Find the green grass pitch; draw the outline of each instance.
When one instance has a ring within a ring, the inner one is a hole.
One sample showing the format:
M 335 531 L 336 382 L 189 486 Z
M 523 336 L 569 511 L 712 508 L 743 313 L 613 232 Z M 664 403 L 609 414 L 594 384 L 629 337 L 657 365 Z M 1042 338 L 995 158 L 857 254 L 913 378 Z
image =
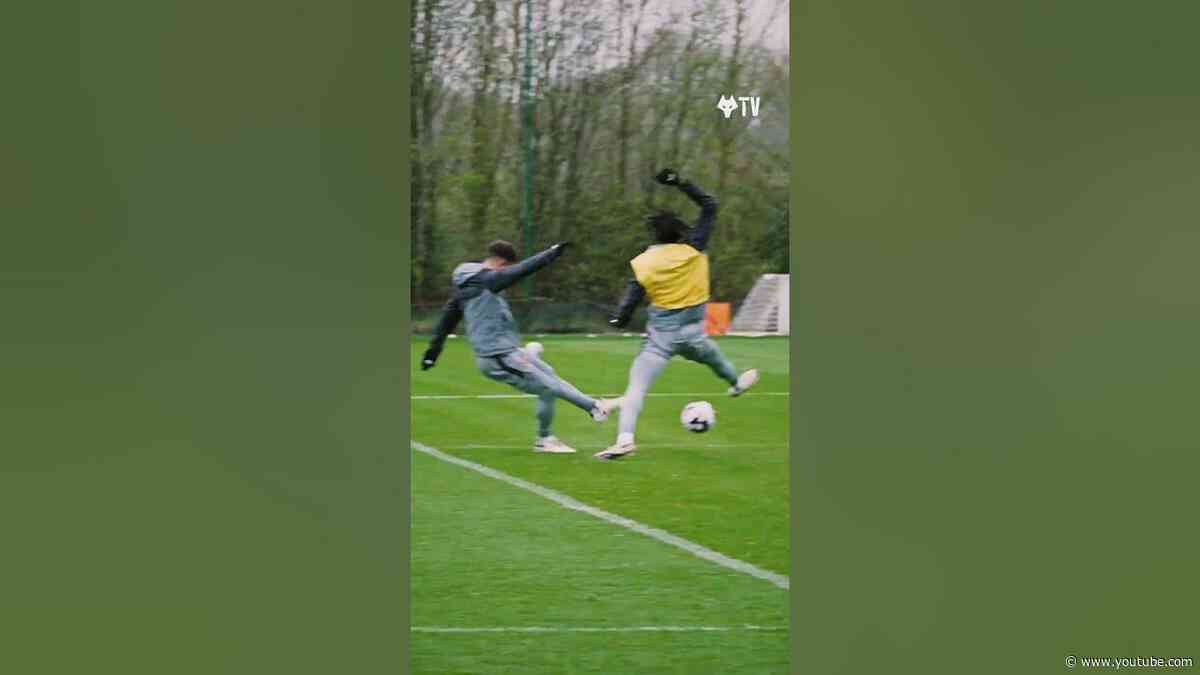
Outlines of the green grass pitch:
M 771 583 L 696 557 L 685 551 L 463 467 L 414 451 L 412 455 L 411 662 L 414 673 L 719 673 L 785 673 L 789 671 L 789 592 Z M 763 376 L 751 394 L 734 399 L 724 393 L 726 386 L 705 367 L 676 358 L 657 382 L 638 422 L 639 454 L 618 462 L 599 462 L 590 455 L 615 441 L 616 418 L 599 425 L 568 403 L 558 402 L 554 433 L 579 451 L 577 455 L 551 456 L 531 452 L 536 427 L 530 398 L 426 398 L 440 396 L 514 395 L 520 393 L 479 375 L 465 340 L 451 340 L 434 370 L 419 371 L 425 340 L 412 341 L 412 440 L 569 496 L 591 506 L 654 527 L 767 571 L 789 576 L 788 344 L 786 338 L 721 338 L 718 343 L 739 369 L 758 368 Z M 592 396 L 620 394 L 641 341 L 633 338 L 544 337 L 545 358 L 564 377 Z M 689 434 L 678 422 L 679 409 L 690 400 L 710 400 L 717 410 L 717 425 L 707 434 Z

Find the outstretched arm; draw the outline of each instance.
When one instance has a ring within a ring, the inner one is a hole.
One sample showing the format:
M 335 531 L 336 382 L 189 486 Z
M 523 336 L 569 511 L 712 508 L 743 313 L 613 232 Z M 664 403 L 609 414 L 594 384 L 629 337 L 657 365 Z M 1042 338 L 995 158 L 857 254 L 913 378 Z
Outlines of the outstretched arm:
M 635 310 L 645 296 L 645 290 L 636 279 L 631 279 L 628 284 L 626 290 L 614 315 L 610 319 L 609 323 L 615 327 L 620 328 L 628 324 Z
M 545 267 L 558 258 L 570 244 L 564 242 L 556 244 L 548 249 L 526 259 L 517 264 L 505 267 L 498 270 L 486 270 L 473 277 L 472 282 L 477 281 L 489 290 L 499 292 L 513 285 L 525 277 Z
M 449 300 L 443 308 L 443 312 L 436 327 L 429 347 L 423 355 L 421 364 L 422 370 L 428 370 L 434 366 L 442 350 L 447 337 L 455 328 L 463 317 L 461 302 L 456 295 Z

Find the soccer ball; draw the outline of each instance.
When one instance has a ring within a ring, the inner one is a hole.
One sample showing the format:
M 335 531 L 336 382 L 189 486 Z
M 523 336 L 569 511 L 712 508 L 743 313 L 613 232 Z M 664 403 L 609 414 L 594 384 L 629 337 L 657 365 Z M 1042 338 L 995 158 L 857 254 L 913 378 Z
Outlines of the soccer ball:
M 716 417 L 715 409 L 708 401 L 693 401 L 684 406 L 680 416 L 681 423 L 686 430 L 697 433 L 703 433 L 708 431 L 715 425 Z

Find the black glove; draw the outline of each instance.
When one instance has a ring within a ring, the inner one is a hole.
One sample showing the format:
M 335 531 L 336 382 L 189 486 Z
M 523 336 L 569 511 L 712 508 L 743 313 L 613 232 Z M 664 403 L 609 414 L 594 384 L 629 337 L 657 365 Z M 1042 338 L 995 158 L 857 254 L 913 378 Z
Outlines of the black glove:
M 674 170 L 669 168 L 665 168 L 656 175 L 655 180 L 661 184 L 670 186 L 673 185 L 679 185 L 680 181 L 678 173 Z
M 608 323 L 612 326 L 616 328 L 622 328 L 628 323 L 628 319 L 624 319 L 621 317 L 615 315 L 610 317 Z
M 423 371 L 432 368 L 435 364 L 439 354 L 430 349 L 425 352 L 422 358 L 421 364 L 421 368 Z

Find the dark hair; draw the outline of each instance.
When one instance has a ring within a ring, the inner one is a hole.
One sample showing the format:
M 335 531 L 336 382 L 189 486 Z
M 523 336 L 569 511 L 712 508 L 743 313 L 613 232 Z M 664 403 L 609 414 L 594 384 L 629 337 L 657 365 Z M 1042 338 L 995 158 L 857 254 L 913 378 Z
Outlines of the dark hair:
M 502 259 L 508 263 L 514 263 L 517 259 L 517 255 L 515 247 L 509 242 L 502 240 L 496 240 L 488 245 L 488 251 L 489 257 L 497 257 Z
M 646 218 L 646 223 L 650 228 L 657 243 L 677 243 L 683 240 L 689 228 L 672 210 L 660 210 Z

